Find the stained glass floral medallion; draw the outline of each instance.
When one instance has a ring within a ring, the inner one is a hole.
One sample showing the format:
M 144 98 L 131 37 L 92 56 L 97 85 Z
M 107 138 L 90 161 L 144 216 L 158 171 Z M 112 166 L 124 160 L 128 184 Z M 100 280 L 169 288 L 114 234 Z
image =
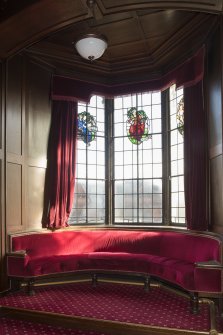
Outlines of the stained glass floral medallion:
M 150 127 L 149 123 L 149 119 L 145 112 L 142 110 L 137 110 L 137 108 L 133 107 L 128 110 L 127 114 L 127 118 L 126 125 L 127 135 L 132 144 L 140 145 L 142 142 L 147 140 L 152 137 L 149 133 L 149 129 Z
M 177 128 L 179 132 L 183 137 L 184 133 L 184 99 L 183 96 L 177 105 L 176 122 L 177 120 Z
M 85 143 L 89 145 L 90 145 L 90 141 L 91 142 L 94 140 L 98 129 L 96 125 L 96 121 L 94 117 L 89 113 L 85 111 L 83 112 L 78 114 L 78 119 L 77 117 L 78 125 L 78 139 L 80 139 Z

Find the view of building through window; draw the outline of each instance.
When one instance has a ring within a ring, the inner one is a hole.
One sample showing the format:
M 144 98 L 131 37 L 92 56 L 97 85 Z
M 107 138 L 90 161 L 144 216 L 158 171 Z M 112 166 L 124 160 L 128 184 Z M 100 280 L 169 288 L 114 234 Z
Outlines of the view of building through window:
M 116 224 L 139 225 L 163 225 L 167 217 L 170 224 L 185 225 L 184 195 L 183 128 L 183 89 L 177 90 L 174 85 L 168 90 L 169 100 L 169 106 L 162 106 L 162 92 L 150 92 L 119 97 L 115 98 L 112 104 L 113 110 L 107 111 L 104 97 L 93 96 L 89 104 L 78 103 L 78 130 L 76 176 L 73 208 L 69 220 L 69 224 Z M 170 209 L 163 206 L 165 199 L 169 199 Z M 108 155 L 106 155 L 106 143 L 112 144 Z M 166 112 L 168 122 L 163 122 L 162 116 Z M 167 149 L 163 144 L 167 136 L 169 145 Z M 111 113 L 113 117 L 106 117 L 106 113 Z M 108 216 L 112 222 L 105 222 Z M 170 183 L 170 187 L 165 187 L 165 183 Z M 111 201 L 107 201 L 109 193 L 111 197 Z M 164 156 L 164 150 L 169 151 Z

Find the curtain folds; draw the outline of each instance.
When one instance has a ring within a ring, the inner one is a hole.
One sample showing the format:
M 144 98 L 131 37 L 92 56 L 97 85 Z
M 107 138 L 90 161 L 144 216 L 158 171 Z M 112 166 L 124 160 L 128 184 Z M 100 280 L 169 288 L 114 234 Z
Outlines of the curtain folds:
M 203 92 L 202 81 L 193 86 L 185 88 L 184 93 L 184 107 L 185 111 L 184 116 L 184 143 L 185 185 L 185 204 L 187 227 L 188 229 L 204 231 L 208 229 L 208 213 L 207 198 L 208 174 L 207 169 L 208 165 L 207 154 L 207 135 L 206 127 L 207 129 L 206 117 L 203 104 Z
M 54 229 L 62 228 L 68 226 L 67 221 L 72 207 L 74 191 L 75 173 L 75 157 L 76 135 L 76 129 L 75 125 L 77 114 L 77 102 L 59 101 L 52 101 L 52 110 L 51 127 L 49 137 L 48 149 L 47 166 L 45 182 L 44 208 L 42 222 L 43 227 Z

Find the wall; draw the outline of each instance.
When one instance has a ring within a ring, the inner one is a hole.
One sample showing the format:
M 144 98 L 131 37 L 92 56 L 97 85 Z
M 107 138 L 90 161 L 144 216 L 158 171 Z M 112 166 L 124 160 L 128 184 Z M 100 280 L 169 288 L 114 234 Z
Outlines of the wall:
M 0 164 L 1 184 L 0 200 L 2 213 L 1 214 L 1 237 L 0 241 L 1 251 L 0 267 L 4 267 L 4 254 L 7 247 L 7 240 L 5 237 L 8 233 L 28 230 L 41 229 L 41 220 L 43 205 L 43 195 L 45 175 L 47 149 L 51 112 L 49 93 L 51 78 L 51 70 L 35 62 L 23 55 L 17 55 L 7 61 L 4 66 L 5 70 L 5 77 L 1 67 L 2 87 L 2 92 L 1 96 L 5 98 L 0 105 L 2 108 L 0 128 L 1 129 L 0 144 Z M 6 279 L 2 274 L 1 283 L 1 291 L 6 285 Z M 4 87 L 6 93 L 4 96 Z
M 208 47 L 207 64 L 206 93 L 208 116 L 209 162 L 210 178 L 210 216 L 211 230 L 223 233 L 223 168 L 222 137 L 223 134 L 222 129 L 222 59 L 222 47 L 221 43 L 222 39 L 222 34 L 221 27 L 219 27 L 214 35 L 210 40 Z

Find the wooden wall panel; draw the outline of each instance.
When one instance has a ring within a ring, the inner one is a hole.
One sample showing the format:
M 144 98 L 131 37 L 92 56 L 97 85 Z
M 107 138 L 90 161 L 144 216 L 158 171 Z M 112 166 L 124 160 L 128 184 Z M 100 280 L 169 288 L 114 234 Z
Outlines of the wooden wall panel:
M 24 89 L 24 63 L 22 55 L 18 55 L 7 61 L 6 76 L 6 120 L 5 125 L 6 141 L 5 145 L 6 153 L 6 229 L 7 233 L 13 231 L 24 230 L 25 228 L 25 180 L 26 176 L 25 161 L 25 112 Z
M 27 228 L 30 229 L 39 229 L 41 228 L 41 224 L 43 205 L 43 194 L 44 190 L 45 174 L 45 168 L 33 167 L 30 166 L 28 170 L 28 209 Z
M 4 69 L 4 75 L 1 83 L 3 86 L 0 92 L 0 201 L 0 219 L 0 291 L 7 287 L 6 269 L 6 265 L 4 261 L 4 256 L 7 249 L 7 235 L 16 231 L 26 231 L 36 229 L 41 229 L 41 220 L 43 208 L 43 201 L 47 151 L 48 139 L 51 117 L 50 95 L 51 71 L 33 62 L 26 55 L 17 55 L 6 62 Z M 0 76 L 2 69 L 0 65 Z
M 223 198 L 223 185 L 222 178 L 223 174 L 222 155 L 222 133 L 223 135 L 222 126 L 222 72 L 221 39 L 221 30 L 218 29 L 210 42 L 208 56 L 207 67 L 206 96 L 208 102 L 207 106 L 208 110 L 208 126 L 210 173 L 210 220 L 211 230 L 223 232 L 223 208 L 222 204 Z
M 21 165 L 8 162 L 6 168 L 7 172 L 6 185 L 7 183 L 6 205 L 7 203 L 6 209 L 6 213 L 7 229 L 11 231 L 19 229 L 19 227 L 22 227 L 22 167 Z
M 28 211 L 27 215 L 27 229 L 42 229 L 41 221 L 43 209 L 43 200 L 44 192 L 45 174 L 47 158 L 47 151 L 49 131 L 51 119 L 50 89 L 51 79 L 51 71 L 37 64 L 30 61 L 28 65 L 27 78 L 27 93 L 28 97 L 27 99 L 28 103 L 27 107 L 28 111 L 27 124 L 28 133 L 27 154 L 28 154 L 27 161 L 28 174 L 27 197 L 27 207 Z
M 6 240 L 5 236 L 6 236 L 5 213 L 5 156 L 4 152 L 5 136 L 4 137 L 5 131 L 4 127 L 5 123 L 5 63 L 0 63 L 0 292 L 7 288 L 8 283 L 5 271 L 6 266 L 5 261 L 6 244 Z
M 28 88 L 29 92 L 28 101 L 28 109 L 29 113 L 28 118 L 28 155 L 29 159 L 33 159 L 37 160 L 37 165 L 42 166 L 46 159 L 46 152 L 47 150 L 51 111 L 50 102 L 50 95 L 51 73 L 37 64 L 31 63 L 30 61 L 28 68 Z
M 211 40 L 210 51 L 208 54 L 208 80 L 209 106 L 209 115 L 208 119 L 209 129 L 209 144 L 210 156 L 214 157 L 217 155 L 222 153 L 222 100 L 222 94 L 221 89 L 222 91 L 221 74 L 221 47 L 219 42 L 220 36 L 220 30 L 218 30 L 215 35 Z
M 6 117 L 6 148 L 7 152 L 14 153 L 18 155 L 22 155 L 22 93 L 22 56 L 15 57 L 8 62 L 7 87 L 7 101 L 6 106 L 7 110 Z
M 214 231 L 218 232 L 222 232 L 223 230 L 222 224 L 223 212 L 223 181 L 222 176 L 223 168 L 222 159 L 222 155 L 216 157 L 210 161 L 210 183 L 211 187 L 210 192 L 211 204 L 212 222 L 214 223 L 213 228 Z

